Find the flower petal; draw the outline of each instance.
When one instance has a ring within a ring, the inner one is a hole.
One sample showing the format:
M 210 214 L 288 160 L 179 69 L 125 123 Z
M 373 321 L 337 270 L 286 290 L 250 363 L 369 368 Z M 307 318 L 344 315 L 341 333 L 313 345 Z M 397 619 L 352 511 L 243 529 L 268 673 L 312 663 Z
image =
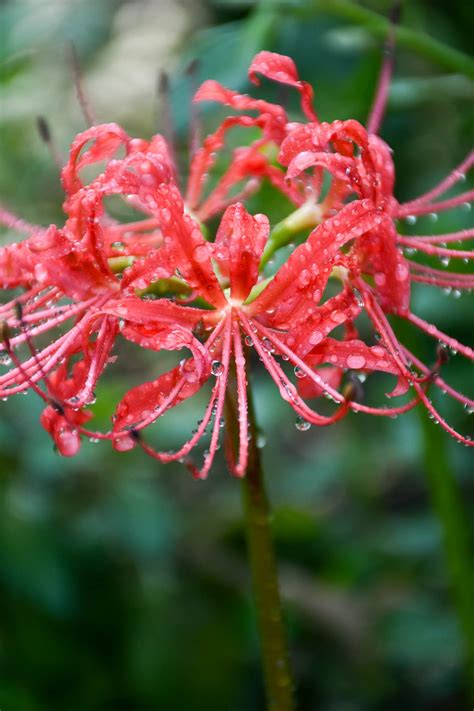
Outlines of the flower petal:
M 242 203 L 237 203 L 228 208 L 224 214 L 215 239 L 212 249 L 213 256 L 221 270 L 222 274 L 230 278 L 231 298 L 243 300 L 247 297 L 258 278 L 260 261 L 269 232 L 269 221 L 265 215 L 258 214 L 253 216 L 248 213 Z
M 260 83 L 256 75 L 260 74 L 271 80 L 291 86 L 297 89 L 301 95 L 301 103 L 303 111 L 309 120 L 317 122 L 318 119 L 313 107 L 313 89 L 309 83 L 300 80 L 298 74 L 295 63 L 290 57 L 267 51 L 262 51 L 256 55 L 251 64 L 249 71 L 249 79 L 256 84 Z
M 339 260 L 344 261 L 344 256 L 340 250 L 343 245 L 350 241 L 358 238 L 373 227 L 376 211 L 370 200 L 355 201 L 346 206 L 335 216 L 326 220 L 311 233 L 305 243 L 296 248 L 287 261 L 279 270 L 273 279 L 257 298 L 248 307 L 249 315 L 269 313 L 268 323 L 278 328 L 291 328 L 308 318 L 314 311 L 321 299 L 325 286 L 333 268 Z

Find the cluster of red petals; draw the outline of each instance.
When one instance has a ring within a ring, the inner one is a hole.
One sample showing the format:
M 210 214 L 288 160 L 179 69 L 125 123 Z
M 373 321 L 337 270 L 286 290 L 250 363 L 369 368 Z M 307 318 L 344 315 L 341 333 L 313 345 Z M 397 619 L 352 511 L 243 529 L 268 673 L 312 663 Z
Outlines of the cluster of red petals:
M 292 123 L 281 106 L 226 89 L 212 80 L 203 83 L 194 100 L 217 101 L 240 113 L 227 117 L 193 156 L 185 198 L 180 193 L 172 153 L 161 135 L 147 141 L 130 138 L 117 124 L 96 125 L 75 138 L 63 174 L 65 226 L 40 229 L 0 209 L 0 222 L 27 235 L 23 241 L 0 248 L 0 286 L 13 292 L 0 309 L 2 362 L 12 366 L 0 376 L 0 398 L 32 389 L 46 402 L 41 421 L 63 456 L 77 453 L 82 435 L 110 439 L 120 452 L 138 446 L 160 461 L 186 460 L 197 477 L 205 477 L 217 452 L 228 387 L 235 386 L 239 425 L 239 448 L 231 469 L 238 477 L 245 474 L 248 456 L 247 362 L 252 345 L 282 396 L 296 412 L 301 427 L 332 424 L 351 410 L 384 415 L 398 415 L 421 401 L 446 430 L 468 445 L 470 440 L 454 431 L 434 408 L 427 391 L 434 383 L 471 409 L 474 403 L 443 381 L 439 372 L 447 354 L 439 349 L 435 366 L 426 366 L 399 342 L 389 321 L 391 313 L 404 318 L 449 348 L 473 360 L 474 352 L 411 312 L 410 287 L 415 282 L 462 290 L 474 288 L 474 276 L 437 270 L 406 258 L 404 248 L 442 258 L 473 259 L 473 251 L 447 248 L 446 243 L 472 239 L 474 229 L 450 235 L 407 237 L 397 234 L 397 219 L 448 209 L 473 199 L 472 191 L 443 200 L 438 199 L 473 165 L 474 153 L 434 190 L 409 203 L 399 204 L 393 194 L 395 173 L 390 148 L 355 120 L 320 123 L 312 106 L 312 87 L 299 79 L 292 59 L 261 51 L 250 65 L 249 78 L 258 84 L 258 75 L 297 89 L 306 122 Z M 85 429 L 97 382 L 107 365 L 118 357 L 111 354 L 117 340 L 124 338 L 154 352 L 187 350 L 190 354 L 173 369 L 128 391 L 115 409 L 111 432 L 99 433 Z M 271 241 L 268 217 L 249 214 L 243 202 L 266 179 L 299 209 L 311 208 L 315 227 L 269 280 L 262 273 L 264 251 Z M 177 452 L 157 451 L 143 438 L 142 431 L 169 410 L 193 395 L 211 381 L 209 402 L 194 433 Z M 397 379 L 390 398 L 412 392 L 412 398 L 395 407 L 372 407 L 359 402 L 347 372 L 366 374 L 381 370 Z M 210 191 L 206 179 L 233 126 L 260 128 L 260 138 L 234 152 L 228 168 Z M 380 340 L 374 346 L 361 341 L 355 322 L 361 311 L 368 316 Z M 210 428 L 210 442 L 200 467 L 190 463 L 189 454 Z M 107 205 L 115 195 L 135 217 L 126 223 L 113 217 Z M 214 241 L 204 238 L 200 223 L 217 214 L 223 214 Z M 332 414 L 322 414 L 305 402 L 322 394 L 335 403 Z M 328 297 L 326 292 L 331 276 L 340 289 Z M 321 198 L 325 171 L 332 179 Z M 87 183 L 84 169 L 98 173 Z M 287 374 L 291 364 L 296 382 Z

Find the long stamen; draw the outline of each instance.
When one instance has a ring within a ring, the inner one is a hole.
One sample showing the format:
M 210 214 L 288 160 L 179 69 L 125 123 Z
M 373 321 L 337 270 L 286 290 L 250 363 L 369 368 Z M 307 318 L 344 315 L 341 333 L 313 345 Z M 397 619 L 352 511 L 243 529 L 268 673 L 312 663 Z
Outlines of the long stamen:
M 90 127 L 96 124 L 96 118 L 88 100 L 86 94 L 84 87 L 82 72 L 77 52 L 74 43 L 70 41 L 69 48 L 69 60 L 72 70 L 77 99 L 87 126 Z
M 458 341 L 438 329 L 434 325 L 427 322 L 414 314 L 411 313 L 405 318 L 409 321 L 434 338 L 438 339 L 452 350 L 457 351 L 469 359 L 474 360 L 474 350 L 469 347 L 462 344 Z
M 449 249 L 442 247 L 438 247 L 431 244 L 427 241 L 424 242 L 410 237 L 404 237 L 399 235 L 397 238 L 398 243 L 409 248 L 413 248 L 426 254 L 440 257 L 444 257 L 466 259 L 474 259 L 474 250 L 463 250 Z
M 335 401 L 339 403 L 344 403 L 344 398 L 338 391 L 333 388 L 311 368 L 277 337 L 275 333 L 255 320 L 253 323 L 262 334 L 271 341 L 274 346 L 283 354 L 288 356 L 290 362 L 295 366 L 299 368 L 308 376 L 329 396 Z M 243 316 L 245 324 L 248 328 L 249 321 Z
M 168 452 L 159 452 L 141 439 L 139 440 L 139 444 L 145 452 L 154 458 L 162 462 L 169 462 L 184 458 L 189 453 L 204 435 L 208 424 L 215 413 L 215 402 L 217 398 L 219 381 L 217 381 L 212 391 L 205 413 L 192 437 L 177 451 L 173 453 Z M 219 338 L 225 322 L 221 321 L 210 336 L 206 344 L 209 349 Z M 134 426 L 134 429 L 139 430 L 155 421 L 166 409 L 160 407 L 161 412 L 156 411 L 150 415 L 149 421 L 145 420 Z M 176 385 L 180 390 L 185 378 Z M 179 391 L 178 389 L 177 392 L 170 401 L 171 406 Z M 120 433 L 115 433 L 115 437 L 125 433 L 125 430 Z
M 366 299 L 367 312 L 372 322 L 381 335 L 382 339 L 389 351 L 395 357 L 399 357 L 401 347 L 396 340 L 392 330 L 379 306 L 369 291 L 360 284 L 361 289 L 364 289 L 365 293 L 369 298 Z M 409 380 L 416 392 L 420 400 L 428 410 L 432 418 L 439 424 L 452 436 L 458 441 L 467 446 L 474 446 L 474 444 L 469 437 L 465 437 L 452 428 L 444 419 L 436 409 L 426 394 L 423 386 L 418 383 L 416 379 L 410 376 Z M 393 344 L 393 338 L 395 341 L 395 348 Z M 407 356 L 403 355 L 404 359 Z
M 474 189 L 437 203 L 407 204 L 407 203 L 400 205 L 395 214 L 395 218 L 403 218 L 411 215 L 418 216 L 434 212 L 435 213 L 451 209 L 459 205 L 471 202 L 474 198 Z
M 443 243 L 460 242 L 470 240 L 474 238 L 474 228 L 472 229 L 465 229 L 457 232 L 437 235 L 415 235 L 407 237 L 403 239 L 418 241 L 416 242 L 427 242 L 435 244 L 438 243 Z M 396 238 L 399 239 L 400 235 Z
M 253 329 L 251 323 L 241 314 L 242 322 L 245 330 L 252 340 L 257 351 L 264 365 L 279 389 L 281 395 L 303 419 L 313 424 L 320 426 L 325 426 L 333 423 L 342 418 L 347 411 L 348 407 L 348 402 L 343 402 L 335 413 L 331 416 L 327 417 L 320 414 L 308 407 L 298 394 L 295 386 L 289 379 L 281 367 L 263 345 Z M 343 397 L 338 393 L 339 398 Z M 327 390 L 327 383 L 325 387 Z
M 34 381 L 28 378 L 28 374 L 24 372 L 23 366 L 13 349 L 10 342 L 9 337 L 4 326 L 3 331 L 3 342 L 7 353 L 16 367 L 26 380 L 28 384 L 28 387 L 32 388 L 37 395 L 48 404 L 56 407 L 60 407 L 49 395 L 39 388 Z M 44 374 L 41 368 L 41 377 L 44 378 Z M 35 356 L 32 357 L 37 361 L 36 360 Z M 41 367 L 38 362 L 38 366 Z
M 390 18 L 390 24 L 388 36 L 384 48 L 384 57 L 380 74 L 377 88 L 368 121 L 367 126 L 368 133 L 373 134 L 378 133 L 386 109 L 388 94 L 394 66 L 394 55 L 396 36 L 396 29 L 399 19 L 401 4 L 399 0 L 393 6 Z
M 232 346 L 231 334 L 232 330 L 232 318 L 230 315 L 226 320 L 226 324 L 222 349 L 222 372 L 219 376 L 218 391 L 215 413 L 215 418 L 208 452 L 205 456 L 204 463 L 200 470 L 195 470 L 195 477 L 202 479 L 206 478 L 211 467 L 217 450 L 224 407 L 226 390 L 228 382 L 230 357 Z
M 435 385 L 465 406 L 470 409 L 474 408 L 474 400 L 456 390 L 437 374 L 432 379 L 432 381 Z M 427 375 L 431 373 L 430 369 L 409 350 L 406 347 L 402 346 L 403 350 L 407 356 L 420 371 Z
M 248 407 L 247 394 L 246 367 L 245 358 L 242 346 L 240 330 L 237 321 L 236 323 L 233 335 L 234 345 L 234 352 L 237 380 L 237 396 L 238 410 L 239 432 L 239 451 L 238 460 L 234 467 L 234 474 L 237 476 L 244 476 L 247 467 L 248 459 Z
M 474 151 L 471 151 L 465 159 L 444 179 L 435 187 L 417 198 L 403 204 L 402 206 L 410 212 L 411 208 L 422 203 L 430 202 L 435 198 L 441 195 L 458 182 L 465 179 L 465 175 L 466 173 L 474 163 Z
M 176 177 L 178 177 L 177 153 L 176 149 L 177 143 L 177 139 L 173 122 L 171 105 L 169 77 L 166 71 L 160 71 L 158 76 L 157 87 L 157 96 L 159 100 L 160 106 L 159 105 L 161 120 L 159 121 L 161 128 L 161 132 L 165 138 L 167 143 L 170 157 L 172 162 Z
M 189 109 L 190 113 L 189 130 L 189 151 L 190 161 L 194 157 L 201 143 L 201 133 L 200 112 L 198 104 L 191 99 Z M 191 88 L 191 95 L 194 96 L 198 89 L 197 78 L 197 73 L 199 66 L 199 60 L 195 57 L 188 65 L 185 71 L 186 75 L 190 78 Z

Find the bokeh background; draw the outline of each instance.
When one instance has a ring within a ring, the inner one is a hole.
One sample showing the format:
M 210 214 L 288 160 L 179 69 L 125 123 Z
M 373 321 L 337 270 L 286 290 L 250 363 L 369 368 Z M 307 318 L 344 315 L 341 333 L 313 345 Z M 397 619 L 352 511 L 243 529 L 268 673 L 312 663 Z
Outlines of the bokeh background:
M 59 458 L 37 420 L 42 407 L 33 394 L 0 404 L 0 708 L 4 711 L 207 710 L 251 711 L 264 708 L 257 636 L 247 568 L 239 486 L 219 459 L 207 482 L 194 482 L 182 465 L 160 466 L 139 451 L 119 455 L 107 445 L 87 442 L 74 460 Z M 354 415 L 328 430 L 297 432 L 292 414 L 257 365 L 253 377 L 281 574 L 300 709 L 332 711 L 467 709 L 474 669 L 465 667 L 466 639 L 474 640 L 474 613 L 466 595 L 472 585 L 473 456 L 417 411 L 395 420 Z M 158 70 L 170 72 L 173 120 L 184 163 L 192 85 L 210 76 L 236 89 L 249 90 L 245 74 L 252 56 L 263 48 L 293 55 L 302 76 L 314 84 L 319 115 L 326 120 L 367 117 L 381 58 L 381 38 L 361 22 L 360 7 L 387 16 L 392 2 L 377 0 L 357 3 L 308 1 L 270 2 L 175 0 L 3 0 L 0 4 L 0 202 L 39 225 L 61 220 L 61 194 L 57 170 L 34 128 L 37 115 L 47 116 L 60 153 L 85 125 L 75 97 L 66 49 L 72 39 L 82 63 L 86 90 L 99 121 L 120 121 L 128 131 L 147 137 L 163 126 L 163 107 L 156 95 Z M 462 159 L 473 143 L 473 82 L 416 47 L 398 46 L 396 68 L 383 135 L 395 150 L 398 198 L 406 200 L 433 185 Z M 474 27 L 472 4 L 467 0 L 411 0 L 403 10 L 402 24 L 468 54 Z M 456 298 L 427 289 L 413 295 L 421 315 L 473 346 L 473 295 Z M 105 423 L 121 393 L 147 373 L 156 373 L 156 356 L 143 357 L 130 347 L 130 358 L 101 385 L 95 413 Z M 201 401 L 186 405 L 160 424 L 159 439 L 169 447 L 179 445 L 199 417 Z M 455 231 L 469 225 L 469 213 L 459 208 L 441 216 L 435 225 L 425 217 L 406 232 Z M 457 356 L 447 365 L 451 380 L 473 394 L 472 370 Z M 438 402 L 456 428 L 472 433 L 472 416 L 439 396 Z M 412 346 L 430 362 L 434 345 L 415 333 L 405 333 Z M 255 207 L 278 219 L 279 203 L 267 189 Z M 202 117 L 208 127 L 216 126 L 220 113 L 211 109 Z M 198 56 L 197 78 L 188 77 L 186 66 Z M 264 87 L 268 97 L 278 101 L 274 88 Z

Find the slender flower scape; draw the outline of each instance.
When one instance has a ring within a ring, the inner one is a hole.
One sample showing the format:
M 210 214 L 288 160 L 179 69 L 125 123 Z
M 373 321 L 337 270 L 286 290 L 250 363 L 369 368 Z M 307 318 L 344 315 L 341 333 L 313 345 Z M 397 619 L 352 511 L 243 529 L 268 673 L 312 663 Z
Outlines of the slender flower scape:
M 33 389 L 47 405 L 40 420 L 63 456 L 77 453 L 82 435 L 110 440 L 122 452 L 137 445 L 160 461 L 184 460 L 197 477 L 206 477 L 218 448 L 226 395 L 235 386 L 239 426 L 238 456 L 228 464 L 235 475 L 244 476 L 248 458 L 247 377 L 251 345 L 295 414 L 299 429 L 335 423 L 350 410 L 392 416 L 406 411 L 421 401 L 444 428 L 463 443 L 472 444 L 443 420 L 427 395 L 433 383 L 471 409 L 474 402 L 448 385 L 439 374 L 450 348 L 472 360 L 474 352 L 414 314 L 410 307 L 410 288 L 413 281 L 462 290 L 474 288 L 474 276 L 438 270 L 405 258 L 403 249 L 444 258 L 472 260 L 474 251 L 447 248 L 447 243 L 472 239 L 474 230 L 429 237 L 405 237 L 397 233 L 396 220 L 446 210 L 473 199 L 473 191 L 438 200 L 474 163 L 473 153 L 437 187 L 415 200 L 400 205 L 393 194 L 394 170 L 390 149 L 376 134 L 382 116 L 390 72 L 386 64 L 368 130 L 355 120 L 320 123 L 312 105 L 313 89 L 299 78 L 291 58 L 261 51 L 251 64 L 249 77 L 258 84 L 257 74 L 297 89 L 306 123 L 291 123 L 283 107 L 228 90 L 213 81 L 204 82 L 194 100 L 214 100 L 246 114 L 229 116 L 192 156 L 185 199 L 181 195 L 172 151 L 160 134 L 147 141 L 131 138 L 115 123 L 92 127 L 75 138 L 63 173 L 65 226 L 40 229 L 0 209 L 0 221 L 28 237 L 0 249 L 0 284 L 15 292 L 0 309 L 2 363 L 12 367 L 0 377 L 0 398 Z M 113 344 L 124 338 L 152 351 L 187 349 L 191 353 L 174 368 L 128 391 L 115 409 L 111 432 L 99 433 L 86 429 L 96 385 L 107 364 L 114 361 Z M 177 452 L 158 451 L 145 440 L 141 432 L 166 412 L 197 393 L 207 382 L 211 383 L 209 401 L 194 433 Z M 267 216 L 250 214 L 243 203 L 265 178 L 294 204 L 296 210 L 271 232 Z M 394 313 L 440 341 L 435 366 L 428 367 L 399 342 L 387 318 Z M 382 371 L 397 378 L 390 397 L 414 394 L 397 407 L 371 407 L 360 402 L 359 381 L 352 373 Z M 232 126 L 259 128 L 260 138 L 236 150 L 228 168 L 209 192 L 205 185 Z M 269 277 L 262 270 L 274 252 L 305 227 L 311 231 L 277 272 Z M 355 321 L 362 312 L 367 314 L 380 340 L 375 346 L 361 341 Z M 122 223 L 111 215 L 107 204 L 118 196 L 134 218 Z M 210 443 L 199 468 L 188 457 L 210 428 Z M 321 414 L 305 402 L 322 394 L 334 402 L 332 414 Z M 201 223 L 218 214 L 223 214 L 214 239 L 205 239 Z M 82 169 L 105 163 L 105 169 L 85 184 Z M 330 186 L 321 197 L 325 170 L 331 177 Z M 40 336 L 47 333 L 54 338 L 46 345 Z

